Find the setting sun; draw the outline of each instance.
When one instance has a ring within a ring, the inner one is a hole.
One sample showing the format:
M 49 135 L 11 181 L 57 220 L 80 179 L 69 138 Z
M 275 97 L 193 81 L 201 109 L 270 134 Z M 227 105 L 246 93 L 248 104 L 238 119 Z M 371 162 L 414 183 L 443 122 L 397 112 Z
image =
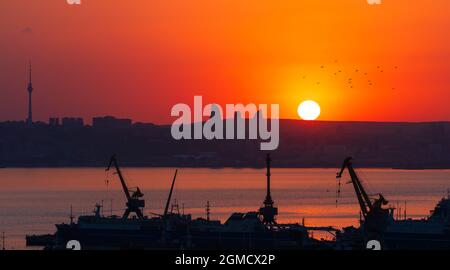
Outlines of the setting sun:
M 298 107 L 298 115 L 304 120 L 314 120 L 318 118 L 321 110 L 319 105 L 317 102 L 310 100 L 306 100 L 308 101 L 303 101 Z

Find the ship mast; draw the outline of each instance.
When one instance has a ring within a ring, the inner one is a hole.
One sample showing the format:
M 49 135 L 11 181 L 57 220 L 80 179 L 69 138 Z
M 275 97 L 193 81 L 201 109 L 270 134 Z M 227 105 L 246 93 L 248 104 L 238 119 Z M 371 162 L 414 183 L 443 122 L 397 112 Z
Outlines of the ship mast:
M 267 224 L 271 225 L 276 224 L 275 217 L 278 213 L 278 209 L 274 206 L 274 202 L 271 197 L 271 193 L 270 178 L 271 175 L 270 170 L 271 161 L 270 154 L 267 154 L 266 159 L 266 166 L 267 170 L 266 174 L 267 180 L 267 186 L 266 197 L 263 203 L 264 206 L 259 209 L 259 213 L 262 217 L 265 224 Z

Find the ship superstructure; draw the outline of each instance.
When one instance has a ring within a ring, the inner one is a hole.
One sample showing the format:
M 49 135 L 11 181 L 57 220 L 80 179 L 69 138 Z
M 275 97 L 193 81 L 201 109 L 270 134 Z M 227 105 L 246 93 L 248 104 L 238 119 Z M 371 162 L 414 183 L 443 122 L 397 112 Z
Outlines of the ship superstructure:
M 101 205 L 97 205 L 93 215 L 79 216 L 77 223 L 63 224 L 57 224 L 56 240 L 55 249 L 65 249 L 68 241 L 73 240 L 79 241 L 83 249 L 222 249 L 312 249 L 329 248 L 329 244 L 310 238 L 307 228 L 297 223 L 293 224 L 283 224 L 277 223 L 275 218 L 278 212 L 270 193 L 270 158 L 268 154 L 266 158 L 267 172 L 267 191 L 263 206 L 258 211 L 243 213 L 234 213 L 224 222 L 210 219 L 210 204 L 207 202 L 207 218 L 199 218 L 193 219 L 191 215 L 169 210 L 177 173 L 176 170 L 171 186 L 163 214 L 153 214 L 153 218 L 145 215 L 143 194 L 139 188 L 130 189 L 127 185 L 115 156 L 111 158 L 107 170 L 114 167 L 127 200 L 126 209 L 122 216 L 102 216 Z
M 340 179 L 344 170 L 348 170 L 355 193 L 359 203 L 361 213 L 360 228 L 350 227 L 344 228 L 342 233 L 338 234 L 337 241 L 337 247 L 354 249 L 365 248 L 365 243 L 371 240 L 376 240 L 380 242 L 383 249 L 450 249 L 450 195 L 440 200 L 428 217 L 421 219 L 407 219 L 406 216 L 402 219 L 394 219 L 394 207 L 383 207 L 389 203 L 382 194 L 377 194 L 377 198 L 370 198 L 355 171 L 352 164 L 352 158 L 345 158 L 342 168 L 337 174 L 337 178 Z

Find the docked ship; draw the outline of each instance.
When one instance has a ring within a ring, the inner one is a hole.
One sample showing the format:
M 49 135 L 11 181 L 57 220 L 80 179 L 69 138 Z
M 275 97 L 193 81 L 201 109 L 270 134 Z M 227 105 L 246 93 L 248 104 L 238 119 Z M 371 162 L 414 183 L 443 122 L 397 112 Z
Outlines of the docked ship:
M 97 204 L 93 215 L 87 215 L 79 216 L 77 222 L 56 225 L 55 243 L 50 249 L 66 249 L 71 240 L 77 240 L 83 249 L 137 249 L 206 250 L 210 249 L 249 250 L 280 249 L 327 249 L 331 247 L 330 242 L 320 241 L 310 237 L 309 228 L 297 223 L 291 224 L 279 224 L 276 219 L 279 211 L 271 197 L 270 180 L 271 175 L 270 168 L 271 160 L 268 154 L 266 159 L 267 169 L 267 193 L 263 205 L 258 211 L 243 213 L 234 213 L 223 223 L 218 220 L 209 220 L 209 207 L 207 207 L 207 218 L 199 218 L 193 219 L 191 215 L 168 210 L 178 171 L 175 172 L 163 214 L 155 214 L 151 217 L 144 215 L 145 204 L 144 195 L 139 188 L 131 189 L 127 186 L 116 157 L 112 157 L 106 170 L 114 169 L 118 177 L 127 200 L 126 209 L 122 216 L 102 216 L 101 205 Z M 332 228 L 314 228 L 314 230 L 323 230 L 332 231 Z
M 392 250 L 417 249 L 424 250 L 450 249 L 450 196 L 448 195 L 439 201 L 428 217 L 421 219 L 394 219 L 394 207 L 385 207 L 389 204 L 382 194 L 378 194 L 375 198 L 371 198 L 366 191 L 356 173 L 352 164 L 352 158 L 345 159 L 341 169 L 337 174 L 337 179 L 341 178 L 344 170 L 347 169 L 359 203 L 361 214 L 360 225 L 357 229 L 353 226 L 344 228 L 342 232 L 338 233 L 336 239 L 336 247 L 339 249 L 367 249 L 366 243 L 371 240 L 377 240 L 381 245 L 381 249 Z

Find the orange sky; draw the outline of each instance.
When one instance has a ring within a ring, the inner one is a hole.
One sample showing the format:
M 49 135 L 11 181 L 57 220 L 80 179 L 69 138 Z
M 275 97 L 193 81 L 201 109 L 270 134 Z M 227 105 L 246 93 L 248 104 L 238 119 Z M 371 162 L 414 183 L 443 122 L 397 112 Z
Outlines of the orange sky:
M 296 107 L 303 99 L 315 99 L 322 107 L 321 120 L 416 121 L 450 120 L 448 105 L 450 98 L 450 0 L 384 0 L 382 5 L 369 6 L 365 0 L 282 0 L 82 0 L 82 6 L 69 6 L 62 0 L 1 0 L 0 5 L 0 120 L 12 119 L 21 120 L 26 118 L 27 61 L 31 58 L 34 68 L 34 116 L 39 120 L 46 120 L 50 116 L 79 116 L 87 118 L 109 114 L 147 122 L 168 123 L 174 120 L 170 115 L 170 109 L 177 102 L 192 104 L 194 95 L 204 95 L 204 102 L 229 103 L 279 103 L 282 118 L 297 118 Z

